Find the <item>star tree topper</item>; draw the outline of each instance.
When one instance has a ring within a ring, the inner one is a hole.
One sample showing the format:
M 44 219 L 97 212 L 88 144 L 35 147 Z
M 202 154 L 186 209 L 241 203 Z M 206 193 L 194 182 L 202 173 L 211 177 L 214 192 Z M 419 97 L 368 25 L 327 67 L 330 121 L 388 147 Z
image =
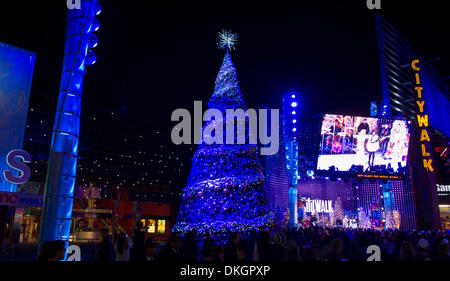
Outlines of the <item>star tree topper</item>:
M 229 50 L 233 50 L 237 41 L 237 35 L 229 30 L 221 30 L 223 31 L 219 32 L 219 40 L 218 45 L 220 49 L 225 49 L 225 47 L 227 51 Z

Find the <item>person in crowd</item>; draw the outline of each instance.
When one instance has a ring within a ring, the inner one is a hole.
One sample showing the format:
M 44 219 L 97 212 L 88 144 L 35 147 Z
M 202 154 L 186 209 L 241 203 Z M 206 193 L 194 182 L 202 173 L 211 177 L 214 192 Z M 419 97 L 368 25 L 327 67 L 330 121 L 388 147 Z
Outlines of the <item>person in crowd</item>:
M 234 232 L 230 234 L 229 240 L 226 244 L 224 250 L 224 257 L 226 262 L 234 262 L 238 260 L 238 247 L 241 239 L 241 235 L 238 233 Z
M 169 239 L 168 243 L 162 248 L 159 254 L 158 260 L 164 262 L 180 262 L 184 260 L 184 258 L 181 251 L 182 245 L 182 240 L 178 234 L 172 234 L 172 235 Z
M 211 236 L 210 232 L 206 232 L 205 235 L 205 237 L 202 249 L 202 255 L 203 259 L 210 260 L 212 259 L 213 255 L 213 250 L 215 245 L 216 245 L 212 237 Z
M 286 247 L 285 256 L 283 257 L 283 261 L 301 261 L 300 252 L 300 248 L 295 240 L 288 240 Z
M 246 247 L 245 243 L 241 243 L 238 247 L 237 252 L 237 260 L 238 262 L 247 261 L 247 255 L 246 251 Z
M 350 247 L 349 261 L 360 262 L 360 261 L 364 261 L 364 257 L 360 250 L 361 248 L 358 242 L 357 241 L 353 241 Z
M 400 251 L 399 261 L 414 261 L 415 259 L 415 252 L 412 243 L 408 241 L 403 241 L 401 244 Z
M 218 245 L 214 245 L 213 248 L 212 252 L 212 256 L 211 259 L 209 259 L 207 260 L 219 262 L 224 262 L 224 248 L 222 246 Z
M 114 244 L 114 249 L 116 257 L 116 261 L 130 261 L 130 250 L 132 246 L 132 241 L 129 239 L 127 234 L 123 232 L 122 232 L 118 235 L 117 240 Z
M 43 243 L 40 249 L 40 251 L 37 258 L 37 261 L 59 261 L 63 260 L 65 256 L 66 246 L 64 241 L 58 240 L 54 240 L 56 241 L 48 241 Z
M 309 262 L 319 261 L 318 254 L 318 250 L 315 248 L 311 247 L 307 247 L 304 251 L 304 255 L 303 260 Z
M 429 256 L 430 252 L 430 244 L 428 240 L 424 238 L 423 238 L 418 241 L 416 249 L 416 260 L 419 261 L 428 261 L 430 260 Z
M 330 244 L 329 250 L 331 251 L 325 256 L 325 261 L 341 261 L 342 259 L 341 252 L 342 254 L 343 248 L 343 243 L 341 239 L 334 239 Z
M 437 249 L 438 251 L 436 255 L 434 256 L 432 260 L 439 261 L 450 261 L 449 250 L 449 243 L 448 239 L 443 239 L 438 245 Z
M 155 259 L 156 248 L 156 244 L 154 243 L 152 239 L 147 239 L 145 242 L 144 250 L 145 252 L 146 261 L 154 261 Z
M 146 261 L 144 247 L 146 235 L 144 227 L 144 225 L 141 221 L 137 221 L 136 224 L 136 228 L 134 232 L 133 243 L 133 244 L 130 251 L 130 261 L 135 262 L 142 262 Z
M 380 246 L 380 247 L 382 251 L 382 259 L 385 260 L 389 261 L 394 260 L 395 256 L 395 250 L 396 246 L 393 240 L 393 238 L 389 233 L 387 236 L 383 238 L 382 243 Z
M 109 236 L 109 231 L 106 227 L 101 230 L 102 241 L 98 250 L 96 257 L 96 261 L 106 262 L 115 260 L 114 255 L 114 251 L 110 235 Z
M 185 256 L 186 260 L 190 262 L 199 260 L 199 251 L 197 237 L 195 230 L 187 233 L 183 243 L 183 249 L 182 251 Z

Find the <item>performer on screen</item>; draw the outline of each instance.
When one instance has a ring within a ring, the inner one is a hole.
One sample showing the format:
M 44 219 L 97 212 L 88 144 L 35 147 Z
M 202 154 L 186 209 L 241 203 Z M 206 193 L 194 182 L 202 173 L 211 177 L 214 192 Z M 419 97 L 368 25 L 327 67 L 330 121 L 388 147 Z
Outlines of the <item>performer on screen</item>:
M 367 119 L 363 119 L 363 120 L 359 126 L 358 125 L 357 132 L 358 136 L 357 137 L 357 154 L 363 155 L 365 151 L 365 147 L 364 146 L 366 139 L 367 136 L 369 132 L 369 126 L 367 122 Z
M 390 139 L 390 132 L 391 130 L 390 125 L 386 124 L 384 124 L 382 129 L 381 132 L 381 136 L 383 139 L 381 142 L 382 153 L 382 157 L 386 159 L 385 155 L 387 151 L 388 146 Z
M 375 156 L 375 152 L 377 152 L 380 148 L 380 142 L 381 142 L 390 137 L 391 136 L 384 136 L 380 138 L 377 133 L 376 130 L 373 130 L 370 135 L 367 143 L 366 148 L 369 153 L 369 157 L 368 162 L 369 167 L 372 167 L 374 164 Z
M 367 143 L 366 148 L 369 153 L 368 163 L 369 167 L 372 167 L 374 164 L 375 157 L 375 153 L 380 147 L 380 139 L 375 130 L 373 130 L 370 135 Z
M 363 120 L 360 125 L 359 125 L 357 129 L 357 133 L 360 134 L 361 132 L 361 131 L 365 130 L 365 134 L 368 134 L 369 132 L 369 126 L 367 122 L 367 119 L 363 119 Z

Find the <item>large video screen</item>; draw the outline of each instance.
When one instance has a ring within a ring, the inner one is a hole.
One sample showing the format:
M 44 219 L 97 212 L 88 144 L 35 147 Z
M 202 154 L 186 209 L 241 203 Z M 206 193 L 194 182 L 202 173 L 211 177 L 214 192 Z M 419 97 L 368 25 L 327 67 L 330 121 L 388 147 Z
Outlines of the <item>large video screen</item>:
M 352 167 L 362 166 L 364 171 L 368 171 L 370 167 L 376 166 L 385 168 L 391 171 L 397 172 L 399 167 L 406 167 L 408 148 L 410 135 L 407 121 L 399 120 L 350 116 L 326 114 L 323 118 L 321 130 L 321 143 L 317 167 L 318 170 L 328 170 L 333 166 L 339 171 L 350 171 Z

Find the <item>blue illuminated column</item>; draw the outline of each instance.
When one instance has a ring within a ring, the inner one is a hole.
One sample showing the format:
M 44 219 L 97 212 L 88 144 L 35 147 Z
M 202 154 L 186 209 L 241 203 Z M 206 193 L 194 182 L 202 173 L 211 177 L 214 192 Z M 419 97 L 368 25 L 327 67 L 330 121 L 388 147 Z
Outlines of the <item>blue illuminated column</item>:
M 287 170 L 289 182 L 289 226 L 293 227 L 297 225 L 298 219 L 297 203 L 298 197 L 297 185 L 298 179 L 298 152 L 297 129 L 298 104 L 297 95 L 294 93 L 288 93 L 283 96 L 283 134 L 284 138 Z
M 393 195 L 389 182 L 382 184 L 382 192 L 384 204 L 384 206 L 386 214 L 391 211 L 393 211 L 393 204 L 392 206 L 393 199 Z
M 40 247 L 44 241 L 57 240 L 64 240 L 68 246 L 69 239 L 77 161 L 83 81 L 86 70 L 84 66 L 94 64 L 96 60 L 96 54 L 89 48 L 94 48 L 98 42 L 97 37 L 92 33 L 98 30 L 99 23 L 95 16 L 100 14 L 101 8 L 97 0 L 81 0 L 81 9 L 67 9 L 67 19 L 64 56 L 61 82 L 55 120 L 52 135 L 52 140 L 49 158 L 41 223 L 40 236 Z

